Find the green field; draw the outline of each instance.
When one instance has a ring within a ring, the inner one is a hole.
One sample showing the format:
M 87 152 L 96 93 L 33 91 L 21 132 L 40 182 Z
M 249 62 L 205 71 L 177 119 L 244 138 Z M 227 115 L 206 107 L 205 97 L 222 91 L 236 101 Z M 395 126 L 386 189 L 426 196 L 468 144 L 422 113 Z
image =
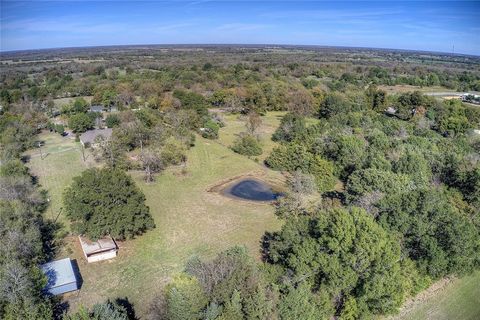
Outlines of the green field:
M 185 175 L 180 168 L 171 168 L 159 175 L 154 183 L 146 184 L 140 171 L 131 173 L 138 185 L 146 195 L 148 205 L 155 220 L 156 228 L 133 240 L 119 243 L 119 254 L 116 259 L 87 265 L 82 255 L 75 237 L 67 237 L 65 246 L 58 258 L 68 256 L 77 260 L 83 280 L 83 285 L 78 295 L 72 295 L 67 299 L 73 311 L 81 304 L 89 305 L 107 298 L 126 297 L 133 303 L 139 315 L 145 314 L 152 296 L 159 291 L 173 273 L 180 271 L 188 258 L 194 255 L 209 257 L 233 245 L 245 245 L 253 256 L 259 256 L 260 240 L 265 231 L 278 229 L 281 224 L 273 213 L 273 207 L 266 204 L 255 204 L 228 198 L 216 193 L 206 191 L 222 180 L 254 172 L 256 176 L 263 175 L 270 180 L 282 179 L 280 174 L 267 169 L 262 165 L 233 152 L 219 142 L 197 137 L 196 145 L 188 151 L 187 171 Z M 34 154 L 39 150 L 34 150 L 29 164 L 34 174 L 38 176 L 41 185 L 49 191 L 52 207 L 47 212 L 47 217 L 55 216 L 59 212 L 61 205 L 61 195 L 74 177 L 91 164 L 84 164 L 77 144 L 73 140 L 49 133 L 40 136 L 46 143 L 42 150 L 50 152 L 43 160 Z M 228 124 L 221 132 L 221 141 L 230 129 L 236 128 Z M 66 221 L 61 213 L 59 221 Z
M 50 204 L 46 214 L 48 219 L 56 219 L 58 216 L 58 221 L 64 223 L 68 230 L 68 222 L 61 213 L 62 207 L 61 198 L 64 188 L 71 183 L 72 178 L 87 168 L 96 165 L 93 160 L 92 156 L 86 150 L 86 161 L 84 162 L 82 156 L 80 143 L 75 141 L 73 137 L 63 137 L 58 134 L 45 132 L 37 136 L 38 141 L 45 142 L 41 149 L 37 148 L 25 153 L 30 157 L 29 166 L 33 175 L 39 177 L 39 182 L 42 188 L 48 190 Z
M 424 298 L 419 298 L 412 302 L 407 303 L 399 316 L 388 318 L 392 320 L 448 320 L 452 319 L 459 320 L 473 320 L 480 319 L 480 272 L 477 271 L 475 274 L 464 277 L 460 279 L 456 279 L 442 288 Z

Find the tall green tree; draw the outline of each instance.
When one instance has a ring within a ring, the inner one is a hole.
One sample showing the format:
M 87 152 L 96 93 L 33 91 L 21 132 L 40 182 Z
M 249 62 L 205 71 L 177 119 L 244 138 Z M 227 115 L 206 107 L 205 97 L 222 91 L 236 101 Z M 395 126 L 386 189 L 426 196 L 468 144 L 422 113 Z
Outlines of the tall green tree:
M 165 290 L 166 294 L 166 316 L 168 320 L 190 320 L 201 319 L 202 315 L 202 311 L 206 306 L 208 301 L 202 289 L 198 280 L 194 277 L 185 274 L 181 274 L 174 278 L 172 282 L 168 284 Z
M 337 314 L 341 314 L 346 306 L 340 302 L 346 297 L 350 295 L 354 296 L 359 306 L 359 314 L 365 316 L 372 314 L 394 313 L 403 301 L 405 293 L 403 276 L 400 271 L 400 247 L 397 241 L 375 222 L 372 217 L 362 210 L 357 208 L 353 208 L 349 211 L 342 209 L 336 209 L 328 211 L 319 211 L 313 217 L 301 216 L 294 219 L 288 219 L 286 224 L 270 243 L 270 250 L 269 257 L 273 263 L 281 265 L 292 272 L 294 281 L 306 281 L 314 288 L 327 292 L 337 301 L 335 306 Z
M 80 234 L 84 234 L 94 239 L 109 235 L 117 239 L 131 238 L 144 232 L 154 227 L 154 222 L 145 203 L 145 196 L 138 188 L 131 177 L 121 170 L 108 168 L 102 169 L 93 168 L 85 171 L 79 176 L 74 178 L 72 183 L 66 190 L 64 194 L 64 207 L 67 215 L 72 222 L 73 229 Z
M 79 113 L 73 115 L 69 118 L 68 125 L 73 132 L 78 133 L 82 133 L 94 127 L 94 117 L 84 113 Z

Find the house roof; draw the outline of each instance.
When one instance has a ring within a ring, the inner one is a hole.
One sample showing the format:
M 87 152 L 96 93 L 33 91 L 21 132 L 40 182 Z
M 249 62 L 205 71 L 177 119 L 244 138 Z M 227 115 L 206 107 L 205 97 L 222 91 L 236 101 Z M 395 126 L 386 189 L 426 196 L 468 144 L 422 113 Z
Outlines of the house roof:
M 103 238 L 96 241 L 91 241 L 83 237 L 79 236 L 79 240 L 83 250 L 86 256 L 107 251 L 116 250 L 117 246 L 114 240 L 110 237 Z
M 84 133 L 80 136 L 80 139 L 82 143 L 93 143 L 96 137 L 101 136 L 102 136 L 107 139 L 111 138 L 112 133 L 112 129 L 110 128 L 107 128 L 103 129 L 99 129 L 89 130 Z
M 90 111 L 93 112 L 102 112 L 103 110 L 103 106 L 101 105 L 93 105 L 90 107 Z
M 61 286 L 67 284 L 77 282 L 74 272 L 70 258 L 66 258 L 59 260 L 53 261 L 42 265 L 41 268 L 45 274 L 48 280 L 47 284 L 45 289 L 49 289 Z

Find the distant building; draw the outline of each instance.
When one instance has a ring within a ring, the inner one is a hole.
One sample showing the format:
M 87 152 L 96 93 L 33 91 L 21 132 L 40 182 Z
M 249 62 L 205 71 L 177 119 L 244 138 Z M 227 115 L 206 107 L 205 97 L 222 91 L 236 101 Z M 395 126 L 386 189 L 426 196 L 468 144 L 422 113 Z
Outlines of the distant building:
M 58 260 L 47 263 L 41 266 L 41 270 L 43 271 L 47 278 L 47 286 L 43 289 L 52 295 L 59 295 L 64 293 L 73 291 L 78 290 L 78 282 L 76 278 L 70 258 L 66 258 L 64 259 Z
M 105 111 L 108 112 L 117 112 L 118 110 L 117 106 L 104 107 L 103 105 L 92 105 L 89 110 L 90 112 L 94 112 L 101 113 Z
M 91 105 L 90 108 L 90 112 L 103 112 L 104 109 L 102 105 Z
M 118 250 L 115 241 L 111 237 L 100 239 L 94 242 L 87 239 L 83 237 L 79 236 L 79 240 L 85 257 L 88 263 L 104 260 L 115 258 Z
M 89 130 L 84 133 L 80 136 L 80 141 L 84 147 L 90 146 L 94 146 L 95 144 L 95 139 L 100 136 L 107 140 L 111 137 L 112 133 L 112 129 L 110 128 L 106 128 L 104 129 L 99 129 Z

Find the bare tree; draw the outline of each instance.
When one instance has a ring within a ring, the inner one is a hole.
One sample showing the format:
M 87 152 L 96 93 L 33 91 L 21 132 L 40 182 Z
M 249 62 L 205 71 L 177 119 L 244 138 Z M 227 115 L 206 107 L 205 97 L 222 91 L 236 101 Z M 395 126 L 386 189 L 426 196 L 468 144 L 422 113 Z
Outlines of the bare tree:
M 297 90 L 290 94 L 288 98 L 288 109 L 293 113 L 297 114 L 301 116 L 308 116 L 313 114 L 315 110 L 314 109 L 314 100 L 312 94 L 305 90 Z
M 152 148 L 144 149 L 140 157 L 145 174 L 145 182 L 152 182 L 154 179 L 154 174 L 164 169 L 164 165 L 158 152 Z
M 251 135 L 256 135 L 258 132 L 258 130 L 262 124 L 262 120 L 260 116 L 254 111 L 250 111 L 247 117 L 246 121 L 246 125 L 247 133 Z
M 80 149 L 82 156 L 83 162 L 85 162 L 88 156 L 87 157 L 85 147 L 83 143 L 80 144 Z

